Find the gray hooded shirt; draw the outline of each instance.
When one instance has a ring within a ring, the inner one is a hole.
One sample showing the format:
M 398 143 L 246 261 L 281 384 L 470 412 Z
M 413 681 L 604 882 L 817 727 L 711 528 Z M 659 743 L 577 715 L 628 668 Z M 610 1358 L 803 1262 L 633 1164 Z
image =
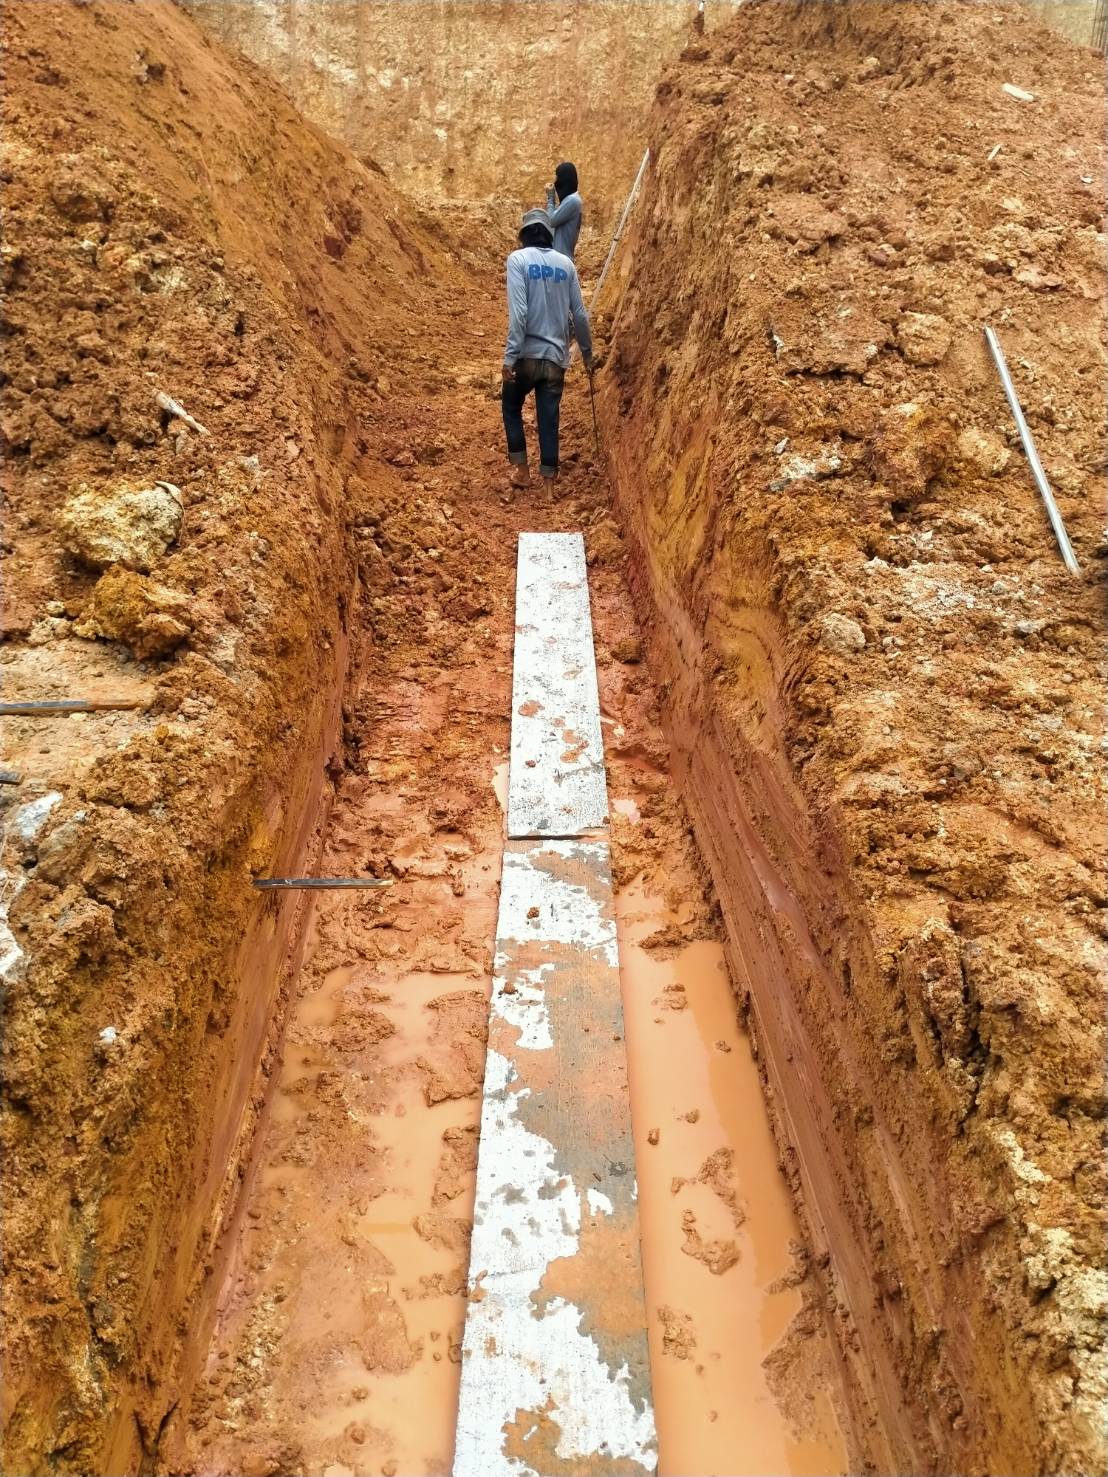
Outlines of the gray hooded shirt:
M 556 191 L 552 188 L 547 189 L 547 209 L 554 235 L 554 249 L 573 259 L 582 224 L 583 206 L 581 195 L 575 191 L 556 204 Z
M 511 367 L 520 358 L 549 359 L 568 369 L 570 337 L 576 337 L 586 364 L 591 360 L 592 348 L 590 326 L 575 266 L 570 259 L 551 248 L 528 246 L 515 251 L 508 257 L 506 274 L 509 327 L 503 362 Z

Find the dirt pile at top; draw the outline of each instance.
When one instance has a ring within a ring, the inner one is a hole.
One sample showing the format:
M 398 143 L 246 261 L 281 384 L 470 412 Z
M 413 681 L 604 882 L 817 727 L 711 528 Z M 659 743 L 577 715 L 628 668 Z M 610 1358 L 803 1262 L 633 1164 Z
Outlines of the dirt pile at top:
M 636 582 L 670 686 L 670 719 L 698 829 L 722 901 L 736 974 L 749 982 L 752 1018 L 817 1253 L 827 1254 L 844 1355 L 869 1403 L 859 1411 L 867 1457 L 891 1472 L 1086 1472 L 1103 1468 L 1104 1363 L 1103 798 L 1099 785 L 1104 557 L 1103 68 L 1012 4 L 857 3 L 754 3 L 665 74 L 651 125 L 654 165 L 626 263 L 605 400 L 620 506 L 635 546 Z M 1060 562 L 981 337 L 985 321 L 1000 333 L 1085 574 L 1073 580 Z
M 443 294 L 463 301 L 451 262 L 379 178 L 302 121 L 272 82 L 226 55 L 168 0 L 132 4 L 39 2 L 5 12 L 4 311 L 5 596 L 1 653 L 7 697 L 127 699 L 138 708 L 66 718 L 3 719 L 4 762 L 24 779 L 5 788 L 4 1086 L 6 1471 L 130 1471 L 153 1445 L 170 1403 L 176 1351 L 229 1193 L 285 952 L 297 935 L 296 900 L 252 893 L 250 877 L 309 864 L 312 824 L 340 727 L 340 687 L 356 620 L 367 646 L 422 639 L 428 594 L 470 616 L 484 597 L 471 560 L 444 576 L 437 555 L 459 538 L 421 498 L 418 474 L 445 452 L 431 426 L 413 446 L 393 446 L 385 419 L 396 385 L 443 382 L 426 319 Z

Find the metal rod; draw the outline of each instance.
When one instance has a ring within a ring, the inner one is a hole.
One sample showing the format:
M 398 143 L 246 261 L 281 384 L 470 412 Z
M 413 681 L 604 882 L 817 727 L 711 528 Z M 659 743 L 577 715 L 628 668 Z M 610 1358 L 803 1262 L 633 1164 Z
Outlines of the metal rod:
M 39 700 L 19 702 L 0 702 L 0 716 L 32 716 L 83 712 L 146 709 L 149 705 L 149 699 L 107 699 L 103 700 L 67 699 L 63 700 Z
M 1068 570 L 1075 575 L 1080 575 L 1081 570 L 1071 544 L 1062 518 L 1040 460 L 1032 433 L 1027 423 L 1011 377 L 1005 356 L 995 333 L 990 326 L 985 326 L 984 333 L 1016 424 L 1030 468 L 1044 504 L 1062 556 Z
M 393 885 L 393 879 L 359 878 L 292 877 L 254 879 L 252 885 L 257 890 L 300 889 L 312 890 L 333 889 L 381 888 Z

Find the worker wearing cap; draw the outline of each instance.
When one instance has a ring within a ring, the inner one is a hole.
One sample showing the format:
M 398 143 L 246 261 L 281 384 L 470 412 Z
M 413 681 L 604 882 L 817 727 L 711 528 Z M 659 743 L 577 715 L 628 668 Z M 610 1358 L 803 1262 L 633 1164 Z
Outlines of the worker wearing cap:
M 530 478 L 522 412 L 527 395 L 534 390 L 540 453 L 540 472 L 549 496 L 558 468 L 560 406 L 571 336 L 577 338 L 587 372 L 592 374 L 592 346 L 590 326 L 573 260 L 553 249 L 553 230 L 546 211 L 537 209 L 525 213 L 519 234 L 520 248 L 508 256 L 506 276 L 509 325 L 502 369 L 502 406 L 513 485 L 527 486 Z
M 554 236 L 554 249 L 573 259 L 582 224 L 583 214 L 583 202 L 579 192 L 576 166 L 568 161 L 557 165 L 553 184 L 547 187 L 547 209 Z

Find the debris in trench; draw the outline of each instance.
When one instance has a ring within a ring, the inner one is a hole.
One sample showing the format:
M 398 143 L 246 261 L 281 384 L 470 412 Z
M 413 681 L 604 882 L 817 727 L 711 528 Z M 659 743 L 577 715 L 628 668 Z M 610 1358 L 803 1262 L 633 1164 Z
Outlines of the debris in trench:
M 194 419 L 177 401 L 164 392 L 158 390 L 155 395 L 155 400 L 159 407 L 182 422 L 191 429 L 201 436 L 208 437 L 210 433 L 207 428 Z
M 145 574 L 180 536 L 183 520 L 184 501 L 180 490 L 171 483 L 158 481 L 151 485 L 123 483 L 111 488 L 96 488 L 82 483 L 60 511 L 58 525 L 64 547 L 81 562 L 98 570 L 117 564 Z
M 681 1250 L 687 1255 L 703 1263 L 713 1275 L 721 1276 L 738 1262 L 740 1255 L 738 1243 L 732 1239 L 703 1240 L 697 1228 L 697 1220 L 694 1212 L 687 1210 L 682 1214 L 682 1229 L 684 1240 Z
M 697 1341 L 691 1316 L 666 1305 L 661 1305 L 656 1309 L 657 1317 L 663 1328 L 663 1353 L 678 1360 L 690 1360 L 697 1349 Z
M 105 639 L 122 643 L 139 661 L 167 656 L 188 640 L 192 632 L 191 603 L 182 594 L 124 566 L 113 566 L 102 575 L 93 590 L 91 599 L 73 629 L 74 635 L 86 639 Z

